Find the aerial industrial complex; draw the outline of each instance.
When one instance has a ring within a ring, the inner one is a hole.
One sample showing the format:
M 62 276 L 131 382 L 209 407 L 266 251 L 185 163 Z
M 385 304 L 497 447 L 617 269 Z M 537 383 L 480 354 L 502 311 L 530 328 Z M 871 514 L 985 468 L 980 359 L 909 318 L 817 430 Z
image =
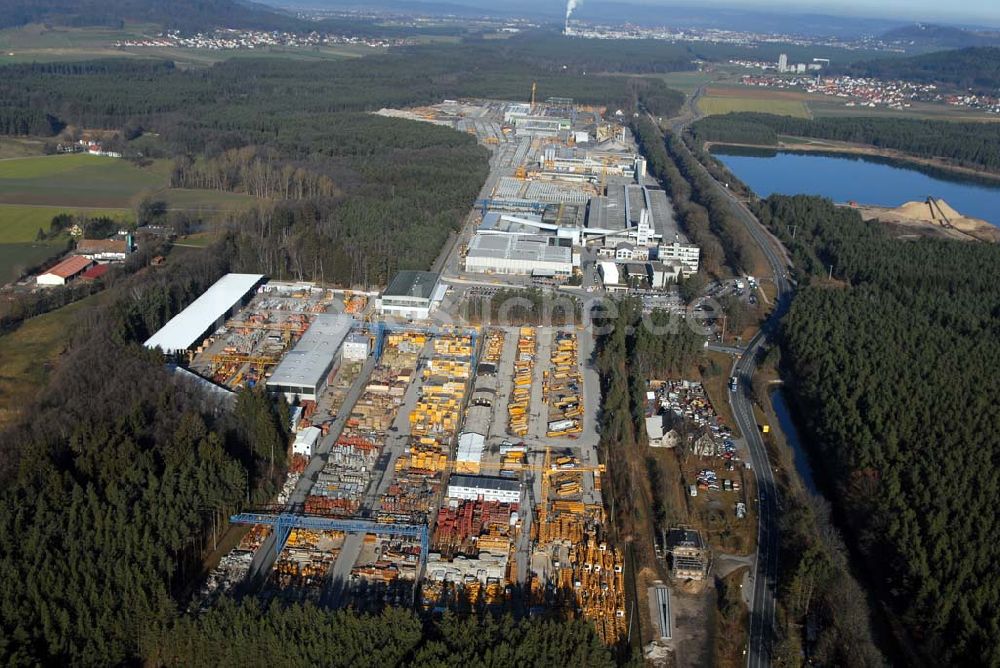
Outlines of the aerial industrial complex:
M 478 224 L 463 248 L 459 274 L 525 275 L 567 282 L 575 275 L 586 275 L 588 259 L 594 253 L 610 264 L 642 265 L 643 272 L 658 278 L 645 284 L 646 289 L 661 289 L 698 270 L 700 252 L 680 231 L 668 196 L 646 173 L 646 162 L 624 124 L 606 120 L 599 110 L 579 106 L 564 98 L 551 98 L 543 102 L 447 101 L 438 105 L 406 111 L 384 110 L 380 113 L 448 125 L 476 136 L 481 143 L 494 149 L 491 174 L 479 204 Z M 612 288 L 629 286 L 615 282 Z
M 291 405 L 288 477 L 275 506 L 235 515 L 232 521 L 251 527 L 235 550 L 222 560 L 193 605 L 206 606 L 221 592 L 243 585 L 265 596 L 375 611 L 386 605 L 411 605 L 427 611 L 505 609 L 515 601 L 533 611 L 589 619 L 606 642 L 615 643 L 628 632 L 623 553 L 606 521 L 597 428 L 600 382 L 592 362 L 593 340 L 571 327 L 452 324 L 445 296 L 489 275 L 501 282 L 544 278 L 550 288 L 595 289 L 570 280 L 589 270 L 611 290 L 638 285 L 622 277 L 648 273 L 645 289 L 664 288 L 698 267 L 699 251 L 680 234 L 668 197 L 645 176 L 645 164 L 624 127 L 568 100 L 554 99 L 545 103 L 449 102 L 427 109 L 393 113 L 450 125 L 473 134 L 493 151 L 492 170 L 483 194 L 440 272 L 400 271 L 378 295 L 304 283 L 287 283 L 252 274 L 227 274 L 146 342 L 221 394 L 260 386 Z
M 290 474 L 280 499 L 285 508 L 233 517 L 254 527 L 211 576 L 200 605 L 241 582 L 259 577 L 264 595 L 351 605 L 370 610 L 401 602 L 435 610 L 506 606 L 515 587 L 529 593 L 531 605 L 577 613 L 595 621 L 601 635 L 611 643 L 624 631 L 625 610 L 621 555 L 608 541 L 601 495 L 594 408 L 599 390 L 595 371 L 584 364 L 576 331 L 547 328 L 439 328 L 422 319 L 400 324 L 378 313 L 398 299 L 434 300 L 436 275 L 404 272 L 379 296 L 354 315 L 345 310 L 358 297 L 307 284 L 270 282 L 260 275 L 228 274 L 146 342 L 222 391 L 261 385 L 293 406 Z

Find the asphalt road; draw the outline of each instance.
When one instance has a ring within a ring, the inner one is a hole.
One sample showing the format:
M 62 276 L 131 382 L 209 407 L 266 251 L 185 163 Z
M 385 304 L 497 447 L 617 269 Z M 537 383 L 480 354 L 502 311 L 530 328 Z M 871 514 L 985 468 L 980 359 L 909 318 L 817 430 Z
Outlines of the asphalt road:
M 738 380 L 738 389 L 729 393 L 730 403 L 739 428 L 746 440 L 758 490 L 758 547 L 754 570 L 747 665 L 754 668 L 770 665 L 773 640 L 775 607 L 774 596 L 777 584 L 778 558 L 778 534 L 777 519 L 780 511 L 777 501 L 777 492 L 766 448 L 753 412 L 750 394 L 760 348 L 774 331 L 790 300 L 793 288 L 788 278 L 785 255 L 748 209 L 722 184 L 714 182 L 716 186 L 727 198 L 734 212 L 746 227 L 765 255 L 773 275 L 778 295 L 776 306 L 768 320 L 735 363 L 733 374 Z
M 739 379 L 737 389 L 729 392 L 729 399 L 736 422 L 746 441 L 757 487 L 758 547 L 753 570 L 747 664 L 751 668 L 771 666 L 774 634 L 775 608 L 775 594 L 777 583 L 779 538 L 777 520 L 780 511 L 774 479 L 767 452 L 753 410 L 750 394 L 758 356 L 762 346 L 774 331 L 791 298 L 793 286 L 788 277 L 788 260 L 784 249 L 764 228 L 746 206 L 727 188 L 713 178 L 714 185 L 725 197 L 737 218 L 742 222 L 767 259 L 777 290 L 777 303 L 767 322 L 742 351 L 735 349 L 725 350 L 738 355 L 731 374 Z M 700 87 L 688 100 L 680 115 L 671 121 L 671 131 L 678 133 L 701 116 L 696 103 L 703 91 Z M 716 350 L 722 346 L 709 346 Z

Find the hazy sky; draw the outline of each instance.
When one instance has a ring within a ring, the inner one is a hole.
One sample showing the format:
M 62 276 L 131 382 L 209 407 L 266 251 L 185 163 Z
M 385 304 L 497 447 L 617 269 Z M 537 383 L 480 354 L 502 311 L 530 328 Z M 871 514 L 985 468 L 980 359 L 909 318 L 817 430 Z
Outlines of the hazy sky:
M 950 23 L 959 23 L 971 20 L 985 20 L 992 24 L 1000 24 L 1000 0 L 850 0 L 846 1 L 828 0 L 753 0 L 749 2 L 735 2 L 731 0 L 705 0 L 702 4 L 721 7 L 766 9 L 785 9 L 797 12 L 815 12 L 839 15 L 854 15 L 919 21 L 933 18 Z M 644 0 L 648 4 L 690 4 L 684 0 L 670 0 L 666 1 Z M 582 0 L 586 2 L 598 2 L 601 0 Z

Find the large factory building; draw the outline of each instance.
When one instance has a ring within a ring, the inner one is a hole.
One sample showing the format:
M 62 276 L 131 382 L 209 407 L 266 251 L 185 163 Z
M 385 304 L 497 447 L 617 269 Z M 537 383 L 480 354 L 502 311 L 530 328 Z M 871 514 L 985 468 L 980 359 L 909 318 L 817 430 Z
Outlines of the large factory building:
M 451 475 L 446 495 L 451 498 L 473 500 L 482 499 L 486 501 L 499 501 L 505 503 L 518 503 L 521 497 L 519 480 L 513 479 L 485 476 Z
M 293 350 L 287 353 L 266 383 L 268 391 L 283 394 L 291 402 L 297 398 L 301 400 L 315 400 L 322 393 L 335 366 L 341 345 L 351 330 L 354 321 L 350 316 L 331 314 L 317 314 L 314 319 Z
M 571 241 L 543 235 L 520 236 L 511 235 L 477 234 L 470 243 L 465 260 L 466 271 L 471 272 L 526 275 L 539 272 L 546 272 L 558 276 L 569 277 L 573 270 L 573 255 Z

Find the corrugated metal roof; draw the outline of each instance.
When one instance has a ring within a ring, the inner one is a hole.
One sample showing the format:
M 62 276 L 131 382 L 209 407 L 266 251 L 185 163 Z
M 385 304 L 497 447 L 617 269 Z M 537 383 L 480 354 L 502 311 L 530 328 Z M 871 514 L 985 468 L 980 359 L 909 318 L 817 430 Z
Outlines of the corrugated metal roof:
M 66 279 L 70 278 L 86 269 L 93 263 L 89 258 L 74 255 L 62 261 L 47 271 L 42 275 L 54 275 Z
M 473 432 L 464 432 L 459 436 L 456 454 L 456 461 L 463 462 L 481 462 L 485 445 L 485 436 L 481 434 Z
M 169 353 L 186 350 L 194 345 L 206 332 L 265 277 L 260 274 L 239 274 L 231 273 L 222 277 L 197 299 L 145 342 L 147 348 L 160 348 Z
M 391 297 L 399 296 L 404 297 L 412 297 L 426 300 L 430 300 L 440 276 L 436 273 L 423 271 L 405 270 L 397 273 L 383 295 Z
M 338 349 L 351 330 L 354 321 L 350 316 L 335 314 L 317 314 L 312 323 L 292 351 L 287 353 L 266 383 L 269 387 L 283 385 L 306 387 L 316 387 L 322 384 L 324 372 L 331 367 Z
M 88 279 L 96 279 L 101 277 L 109 271 L 111 265 L 105 264 L 99 264 L 92 267 L 81 274 L 81 278 Z
M 477 489 L 516 491 L 520 490 L 520 484 L 517 480 L 504 478 L 484 476 L 452 475 L 449 479 L 449 487 L 461 487 Z
M 102 239 L 94 240 L 84 239 L 78 242 L 77 251 L 83 253 L 126 253 L 128 249 L 127 239 Z
M 533 261 L 572 263 L 572 249 L 562 246 L 549 245 L 549 237 L 540 235 L 530 236 L 514 236 L 477 233 L 468 246 L 467 257 L 478 258 L 514 259 Z

